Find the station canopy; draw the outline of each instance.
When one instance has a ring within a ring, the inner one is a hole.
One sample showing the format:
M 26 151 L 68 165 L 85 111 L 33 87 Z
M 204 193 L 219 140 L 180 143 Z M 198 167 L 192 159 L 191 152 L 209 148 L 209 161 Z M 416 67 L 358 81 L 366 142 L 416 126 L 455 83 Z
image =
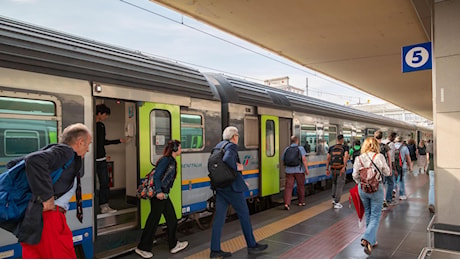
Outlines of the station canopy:
M 431 41 L 431 0 L 295 0 L 289 1 L 267 0 L 152 0 L 151 1 L 172 9 L 266 49 L 305 67 L 326 75 L 428 119 L 433 120 L 432 96 L 432 70 L 425 70 L 402 73 L 401 47 L 422 43 Z

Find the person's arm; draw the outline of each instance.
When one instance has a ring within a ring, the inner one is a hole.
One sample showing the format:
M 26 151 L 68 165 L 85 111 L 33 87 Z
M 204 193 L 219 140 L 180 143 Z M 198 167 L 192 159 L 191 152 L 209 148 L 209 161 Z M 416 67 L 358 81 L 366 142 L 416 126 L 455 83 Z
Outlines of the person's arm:
M 307 158 L 304 154 L 302 157 L 302 161 L 305 168 L 305 174 L 308 175 L 309 175 L 308 164 Z
M 340 171 L 340 176 L 345 173 L 348 160 L 349 160 L 349 155 L 348 151 L 345 151 L 343 159 L 344 160 L 343 163 L 344 166 L 343 167 Z
M 378 160 L 381 167 L 381 173 L 385 176 L 390 176 L 391 174 L 390 168 L 386 162 L 384 155 L 380 154 L 379 153 L 376 157 L 377 161 Z
M 330 171 L 329 166 L 331 157 L 330 153 L 328 153 L 326 163 L 326 175 L 328 176 L 330 175 Z
M 242 169 L 241 170 L 237 169 L 242 167 L 238 167 L 238 153 L 236 144 L 230 143 L 225 146 L 225 153 L 223 157 L 223 160 L 230 168 L 235 170 L 236 171 L 241 171 Z
M 410 172 L 411 170 L 412 172 L 411 161 L 410 154 L 408 153 L 406 153 L 405 158 L 406 156 L 406 161 Z
M 390 150 L 388 150 L 387 153 L 388 163 L 389 169 L 394 169 L 393 168 L 393 166 L 392 163 L 393 165 L 391 158 Z M 390 171 L 390 176 L 391 174 L 391 170 Z
M 360 181 L 359 176 L 359 170 L 361 165 L 359 161 L 359 157 L 361 156 L 359 156 L 355 158 L 355 161 L 353 165 L 353 170 L 352 174 L 353 180 L 357 183 L 361 182 Z
M 155 190 L 157 193 L 156 197 L 159 199 L 165 199 L 165 195 L 162 191 L 162 185 L 163 187 L 162 179 L 163 175 L 167 169 L 169 165 L 169 158 L 165 157 L 162 157 L 158 162 L 155 169 L 154 176 L 154 180 Z

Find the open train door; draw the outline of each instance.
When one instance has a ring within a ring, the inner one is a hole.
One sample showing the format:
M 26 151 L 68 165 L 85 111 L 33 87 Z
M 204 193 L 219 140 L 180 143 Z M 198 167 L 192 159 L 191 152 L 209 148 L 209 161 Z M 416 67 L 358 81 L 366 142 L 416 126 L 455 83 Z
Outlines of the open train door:
M 262 197 L 274 194 L 279 193 L 280 189 L 280 185 L 279 181 L 280 177 L 279 152 L 279 118 L 275 116 L 261 115 L 261 128 L 261 143 L 260 147 L 261 169 L 261 192 Z
M 145 102 L 139 105 L 139 176 L 142 180 L 154 167 L 154 166 L 163 153 L 164 148 L 169 140 L 174 139 L 180 140 L 180 107 L 176 105 L 169 105 L 149 102 Z M 182 203 L 181 192 L 181 156 L 176 157 L 177 165 L 177 175 L 173 186 L 169 194 L 175 209 L 175 212 L 178 219 L 182 218 L 181 207 Z M 144 228 L 146 220 L 150 212 L 150 200 L 140 200 L 140 219 L 141 227 Z M 164 217 L 162 217 L 161 223 L 164 223 Z

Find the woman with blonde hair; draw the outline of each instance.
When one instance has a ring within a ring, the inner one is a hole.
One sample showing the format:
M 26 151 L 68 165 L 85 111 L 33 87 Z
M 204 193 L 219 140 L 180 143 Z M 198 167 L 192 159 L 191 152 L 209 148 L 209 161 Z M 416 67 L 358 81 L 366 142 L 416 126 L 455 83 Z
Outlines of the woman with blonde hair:
M 384 155 L 380 154 L 380 146 L 377 140 L 373 137 L 368 137 L 364 142 L 361 151 L 361 155 L 356 158 L 353 167 L 353 172 L 352 174 L 353 178 L 358 185 L 359 194 L 363 203 L 365 213 L 366 225 L 366 229 L 361 240 L 361 244 L 364 248 L 364 252 L 369 255 L 371 252 L 373 247 L 377 245 L 376 237 L 379 225 L 384 195 L 382 180 L 382 175 L 386 176 L 390 176 L 391 172 L 386 162 Z M 360 182 L 360 170 L 364 168 L 368 168 L 371 167 L 377 170 L 376 177 L 379 182 L 377 191 L 370 193 L 365 192 L 361 187 Z

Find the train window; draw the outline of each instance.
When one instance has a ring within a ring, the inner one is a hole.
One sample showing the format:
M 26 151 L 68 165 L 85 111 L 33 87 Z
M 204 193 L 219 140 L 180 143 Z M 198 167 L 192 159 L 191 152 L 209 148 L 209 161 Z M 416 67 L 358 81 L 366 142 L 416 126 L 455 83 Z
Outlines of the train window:
M 36 100 L 19 98 L 7 97 L 0 97 L 0 113 L 9 114 L 37 115 L 46 115 L 51 116 L 56 115 L 56 110 L 54 102 L 41 100 Z
M 344 144 L 348 145 L 349 146 L 351 145 L 352 131 L 352 129 L 350 128 L 343 128 Z
M 182 149 L 203 149 L 203 137 L 204 127 L 203 118 L 201 115 L 191 114 L 181 114 L 181 145 Z
M 333 126 L 329 125 L 331 126 L 325 127 L 325 134 L 326 146 L 329 147 L 336 144 L 337 140 L 337 126 Z
M 266 152 L 265 152 L 268 157 L 273 157 L 275 154 L 275 122 L 272 120 L 267 120 L 267 122 L 265 122 L 265 127 L 266 131 L 265 135 L 265 144 Z
M 273 157 L 275 154 L 275 124 L 273 120 L 267 120 L 266 123 L 266 156 L 269 157 Z
M 313 125 L 302 125 L 300 134 L 301 138 L 300 145 L 304 146 L 304 148 L 307 141 L 310 146 L 310 153 L 316 152 L 317 150 L 317 138 L 316 127 Z
M 156 162 L 155 158 L 162 155 L 164 148 L 167 144 L 167 143 L 171 138 L 171 116 L 169 111 L 163 110 L 155 110 L 157 109 L 151 111 L 150 120 L 150 129 L 152 138 L 151 151 L 151 161 L 154 165 Z
M 244 146 L 247 148 L 258 148 L 259 144 L 259 121 L 257 117 L 245 117 L 244 120 Z

